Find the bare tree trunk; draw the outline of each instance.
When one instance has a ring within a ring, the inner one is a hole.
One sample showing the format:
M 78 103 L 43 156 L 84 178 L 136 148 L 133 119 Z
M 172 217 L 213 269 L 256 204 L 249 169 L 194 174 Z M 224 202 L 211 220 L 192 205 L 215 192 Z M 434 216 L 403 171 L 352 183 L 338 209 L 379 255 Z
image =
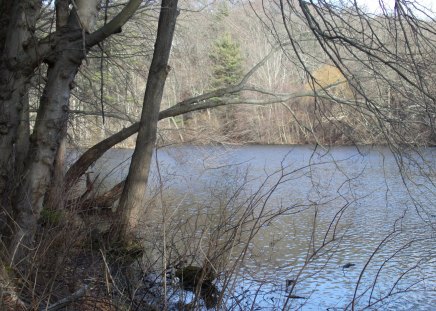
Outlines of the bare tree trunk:
M 64 122 L 64 127 L 61 132 L 63 137 L 62 137 L 55 157 L 52 176 L 49 188 L 44 198 L 44 206 L 45 206 L 51 209 L 60 209 L 64 207 L 64 195 L 65 191 L 64 182 L 64 169 L 66 153 L 66 138 L 67 124 Z M 68 23 L 70 12 L 68 0 L 55 0 L 56 16 L 56 31 L 61 32 L 64 27 L 68 27 Z
M 37 224 L 43 205 L 44 198 L 49 188 L 53 173 L 53 166 L 61 142 L 66 134 L 69 106 L 70 89 L 78 70 L 90 47 L 100 42 L 115 32 L 119 32 L 123 24 L 127 22 L 141 4 L 141 0 L 130 0 L 119 14 L 98 30 L 89 35 L 84 32 L 91 28 L 92 20 L 96 13 L 98 0 L 90 1 L 77 1 L 66 19 L 67 1 L 61 1 L 57 2 L 58 15 L 56 40 L 51 43 L 54 47 L 54 53 L 47 55 L 45 60 L 48 65 L 47 80 L 41 100 L 33 132 L 30 138 L 30 144 L 23 175 L 24 177 L 15 195 L 13 222 L 14 226 L 12 236 L 9 242 L 9 253 L 14 263 L 22 262 L 33 245 Z M 86 6 L 86 10 L 82 9 L 81 5 Z
M 28 112 L 28 84 L 33 72 L 22 66 L 15 60 L 25 54 L 23 45 L 33 34 L 35 23 L 35 18 L 41 6 L 41 1 L 29 0 L 31 1 L 5 1 L 0 3 L 0 24 L 3 30 L 0 36 L 0 132 L 0 234 L 10 234 L 10 229 L 7 225 L 12 212 L 11 203 L 13 190 L 21 174 L 22 162 L 27 151 L 28 125 L 25 120 Z
M 31 138 L 31 142 L 24 172 L 25 176 L 16 198 L 15 212 L 14 216 L 16 227 L 10 246 L 10 253 L 15 255 L 16 260 L 22 260 L 23 256 L 20 251 L 31 247 L 38 219 L 43 206 L 43 200 L 51 179 L 54 160 L 61 142 L 64 137 L 68 118 L 68 106 L 71 84 L 75 77 L 83 57 L 80 42 L 74 44 L 59 45 L 66 52 L 55 63 L 49 65 L 47 83 L 40 101 L 40 106 Z
M 50 209 L 57 209 L 59 210 L 65 207 L 66 200 L 65 193 L 69 190 L 65 188 L 64 181 L 64 177 L 65 161 L 67 150 L 67 146 L 66 137 L 62 137 L 59 147 L 56 154 L 53 167 L 53 171 L 49 188 L 45 195 L 44 200 L 44 207 Z
M 166 78 L 170 69 L 168 63 L 176 21 L 178 13 L 177 6 L 178 0 L 163 0 L 162 2 L 155 48 L 147 82 L 137 140 L 131 163 L 125 185 L 120 200 L 118 211 L 121 216 L 121 236 L 123 240 L 127 241 L 136 228 L 139 215 L 143 212 L 143 199 L 146 191 L 150 165 L 153 151 L 155 145 L 160 106 Z
M 29 95 L 27 91 L 20 99 L 21 100 L 20 105 L 20 111 L 18 127 L 16 143 L 16 148 L 17 152 L 16 157 L 16 170 L 18 175 L 23 172 L 26 158 L 28 153 L 29 148 L 30 128 L 29 105 Z M 26 90 L 28 89 L 26 86 Z

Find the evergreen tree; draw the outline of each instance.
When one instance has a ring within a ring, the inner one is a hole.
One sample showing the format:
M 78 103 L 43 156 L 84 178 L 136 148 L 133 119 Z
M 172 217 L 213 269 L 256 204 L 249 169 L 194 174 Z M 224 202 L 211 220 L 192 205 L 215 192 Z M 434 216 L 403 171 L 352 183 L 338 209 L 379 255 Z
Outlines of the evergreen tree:
M 224 1 L 222 2 L 217 3 L 216 8 L 214 11 L 215 12 L 214 17 L 216 25 L 217 24 L 222 24 L 225 20 L 230 14 L 230 10 L 228 1 Z
M 210 56 L 212 62 L 213 78 L 211 85 L 214 88 L 226 87 L 227 86 L 238 83 L 242 77 L 243 70 L 242 65 L 243 58 L 242 58 L 239 44 L 234 41 L 229 33 L 226 33 L 216 41 Z
M 226 32 L 214 43 L 210 58 L 212 62 L 212 76 L 211 87 L 214 89 L 225 87 L 239 83 L 243 75 L 243 68 L 242 64 L 243 60 L 239 44 L 235 43 L 230 34 Z M 237 111 L 234 106 L 226 106 L 215 110 L 220 124 L 222 134 L 231 140 L 240 140 L 238 128 Z

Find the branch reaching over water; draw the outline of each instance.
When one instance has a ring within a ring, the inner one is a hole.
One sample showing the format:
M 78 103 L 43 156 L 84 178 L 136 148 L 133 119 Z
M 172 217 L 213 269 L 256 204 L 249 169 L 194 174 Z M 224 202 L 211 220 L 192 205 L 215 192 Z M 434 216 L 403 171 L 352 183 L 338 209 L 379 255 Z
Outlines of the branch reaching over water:
M 332 96 L 327 94 L 327 90 L 338 85 L 338 83 L 333 84 L 324 88 L 323 90 L 298 92 L 294 93 L 276 93 L 248 84 L 250 78 L 274 53 L 278 49 L 274 49 L 258 63 L 244 76 L 239 84 L 219 89 L 182 101 L 171 107 L 159 113 L 159 120 L 184 114 L 190 112 L 202 110 L 228 105 L 237 105 L 241 104 L 252 105 L 268 105 L 285 102 L 294 99 L 305 97 L 322 97 L 332 100 Z M 109 149 L 136 133 L 139 128 L 139 121 L 101 141 L 89 149 L 73 164 L 67 172 L 65 177 L 66 189 L 70 188 L 85 173 L 89 166 L 97 160 Z M 230 96 L 243 91 L 250 91 L 256 93 L 270 96 L 264 99 L 247 99 L 237 98 Z

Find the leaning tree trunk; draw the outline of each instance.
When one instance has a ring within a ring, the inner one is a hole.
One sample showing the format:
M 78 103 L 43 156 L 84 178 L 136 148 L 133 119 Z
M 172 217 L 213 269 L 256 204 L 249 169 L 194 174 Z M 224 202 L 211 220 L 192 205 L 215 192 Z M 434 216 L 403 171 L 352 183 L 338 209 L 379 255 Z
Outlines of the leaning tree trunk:
M 137 140 L 125 185 L 120 200 L 118 210 L 121 217 L 120 231 L 122 240 L 128 242 L 135 232 L 139 217 L 143 211 L 143 200 L 147 186 L 149 170 L 156 139 L 157 126 L 161 101 L 166 78 L 170 69 L 168 63 L 176 21 L 178 13 L 177 6 L 178 0 L 163 0 L 161 6 L 157 35 L 153 57 L 148 76 Z

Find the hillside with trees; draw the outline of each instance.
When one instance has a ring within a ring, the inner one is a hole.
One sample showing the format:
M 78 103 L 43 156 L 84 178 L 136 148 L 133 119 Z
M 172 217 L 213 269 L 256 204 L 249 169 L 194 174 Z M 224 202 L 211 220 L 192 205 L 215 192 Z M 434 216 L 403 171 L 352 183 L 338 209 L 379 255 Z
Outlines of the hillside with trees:
M 166 84 L 162 106 L 169 108 L 189 98 L 229 85 L 235 85 L 273 50 L 275 50 L 246 82 L 251 85 L 231 98 L 231 106 L 171 117 L 160 123 L 159 136 L 162 144 L 185 142 L 196 144 L 316 144 L 389 144 L 379 128 L 377 119 L 366 114 L 364 104 L 368 100 L 375 103 L 376 110 L 390 110 L 384 114 L 386 121 L 393 126 L 388 130 L 396 132 L 395 128 L 407 125 L 401 132 L 401 136 L 408 135 L 407 143 L 433 145 L 432 122 L 418 112 L 413 103 L 417 95 L 411 90 L 407 92 L 403 89 L 401 72 L 388 68 L 390 77 L 377 77 L 384 72 L 372 73 L 376 65 L 381 68 L 387 65 L 381 60 L 362 60 L 358 54 L 344 47 L 337 53 L 350 53 L 350 59 L 343 63 L 336 63 L 331 59 L 332 55 L 317 43 L 317 38 L 306 29 L 296 13 L 292 29 L 296 34 L 292 37 L 302 56 L 297 55 L 290 43 L 286 41 L 287 33 L 273 33 L 278 30 L 269 26 L 256 15 L 256 11 L 247 4 L 232 4 L 221 2 L 197 8 L 195 3 L 186 2 L 186 6 L 193 5 L 194 9 L 188 9 L 179 18 L 170 61 L 172 69 Z M 137 51 L 139 42 L 116 47 L 117 43 L 105 42 L 108 55 L 98 60 L 98 55 L 88 59 L 87 66 L 80 70 L 76 87 L 73 91 L 72 108 L 74 121 L 70 131 L 71 141 L 80 146 L 96 142 L 135 122 L 140 112 L 141 100 L 141 90 L 145 86 L 147 63 L 137 59 L 142 57 L 147 50 Z M 376 52 L 374 58 L 391 58 L 389 49 L 397 49 L 391 35 L 385 32 L 386 26 L 399 27 L 392 24 L 388 17 L 378 16 L 369 16 L 365 27 L 349 11 L 346 21 L 341 21 L 345 28 L 359 26 L 364 31 L 372 31 L 379 42 L 368 41 L 369 47 Z M 425 48 L 419 52 L 421 62 L 432 66 L 433 61 Z M 362 109 L 350 107 L 346 101 L 363 103 Z M 319 94 L 315 97 L 313 90 L 323 93 L 327 89 L 329 95 Z M 82 122 L 92 125 L 83 132 Z M 133 147 L 134 141 L 127 141 L 124 146 Z M 246 122 L 235 122 L 232 118 L 242 119 Z M 231 129 L 223 130 L 226 125 L 233 124 Z M 130 30 L 125 29 L 122 36 L 127 36 Z M 388 51 L 383 51 L 378 45 L 387 47 Z M 140 25 L 145 29 L 152 27 L 145 24 Z M 342 15 L 347 16 L 347 9 L 343 9 Z M 222 110 L 233 110 L 229 115 Z M 144 19 L 137 23 L 150 23 Z M 150 51 L 153 42 L 148 42 Z M 120 68 L 131 68 L 127 72 Z M 279 50 L 276 44 L 283 44 Z M 271 100 L 278 104 L 270 105 Z M 277 13 L 274 18 L 281 19 Z

